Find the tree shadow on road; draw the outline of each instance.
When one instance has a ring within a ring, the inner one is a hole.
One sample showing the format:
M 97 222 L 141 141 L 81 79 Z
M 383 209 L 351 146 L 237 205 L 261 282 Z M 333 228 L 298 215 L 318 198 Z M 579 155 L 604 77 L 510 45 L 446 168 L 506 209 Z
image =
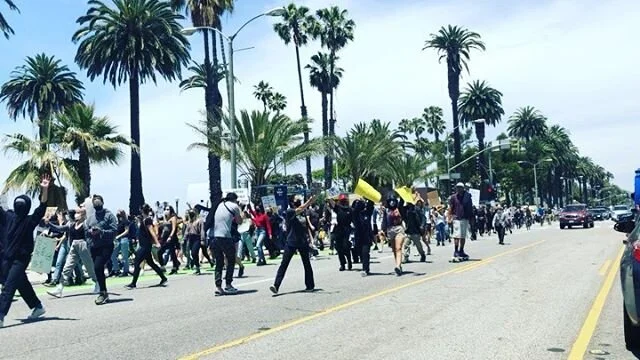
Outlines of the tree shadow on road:
M 3 329 L 34 323 L 48 321 L 75 321 L 79 320 L 74 318 L 70 318 L 50 317 L 44 316 L 37 319 L 19 319 L 20 323 L 12 324 L 13 325 L 4 326 Z

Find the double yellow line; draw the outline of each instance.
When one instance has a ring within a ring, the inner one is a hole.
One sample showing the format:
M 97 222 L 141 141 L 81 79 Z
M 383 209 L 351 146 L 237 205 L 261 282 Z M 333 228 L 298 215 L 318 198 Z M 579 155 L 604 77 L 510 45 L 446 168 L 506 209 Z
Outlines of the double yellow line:
M 248 336 L 227 342 L 181 358 L 181 360 L 193 360 L 225 350 L 267 336 L 310 321 L 354 306 L 374 299 L 389 294 L 433 280 L 452 274 L 456 274 L 468 271 L 488 264 L 500 257 L 509 255 L 538 245 L 546 241 L 542 240 L 532 244 L 503 252 L 480 261 L 471 263 L 407 283 L 383 290 L 324 310 L 279 325 L 267 330 L 252 334 Z

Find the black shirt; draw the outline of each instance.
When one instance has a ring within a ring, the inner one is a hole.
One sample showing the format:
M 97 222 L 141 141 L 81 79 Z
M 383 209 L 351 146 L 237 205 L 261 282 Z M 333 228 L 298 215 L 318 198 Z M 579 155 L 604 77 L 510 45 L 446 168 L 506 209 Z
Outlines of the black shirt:
M 295 209 L 287 209 L 286 212 L 287 240 L 287 244 L 293 246 L 306 246 L 307 242 L 306 240 L 307 236 L 306 221 L 304 214 L 296 214 Z
M 407 215 L 405 219 L 405 223 L 407 228 L 405 233 L 412 235 L 419 235 L 421 232 L 421 223 L 420 214 L 416 208 L 407 211 Z
M 118 221 L 117 230 L 117 234 L 115 235 L 119 235 L 125 232 L 129 227 L 129 221 L 126 219 L 122 220 L 120 220 Z M 134 235 L 130 233 L 128 236 L 130 237 Z
M 336 213 L 336 219 L 337 223 L 334 229 L 334 232 L 341 234 L 347 233 L 351 231 L 352 213 L 352 209 L 349 206 L 336 205 L 334 209 Z
M 153 242 L 153 238 L 151 234 L 148 229 L 148 226 L 152 226 L 153 225 L 153 221 L 151 218 L 147 217 L 143 219 L 143 225 L 140 230 L 139 241 L 139 246 L 145 248 L 151 248 Z

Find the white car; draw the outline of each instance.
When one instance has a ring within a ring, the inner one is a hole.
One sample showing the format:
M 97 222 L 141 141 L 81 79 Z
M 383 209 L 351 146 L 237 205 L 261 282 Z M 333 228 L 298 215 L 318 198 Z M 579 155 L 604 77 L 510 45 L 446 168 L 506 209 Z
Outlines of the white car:
M 632 213 L 629 207 L 625 205 L 615 205 L 617 206 L 613 206 L 611 213 L 611 219 L 615 221 L 617 221 L 620 216 L 631 215 Z

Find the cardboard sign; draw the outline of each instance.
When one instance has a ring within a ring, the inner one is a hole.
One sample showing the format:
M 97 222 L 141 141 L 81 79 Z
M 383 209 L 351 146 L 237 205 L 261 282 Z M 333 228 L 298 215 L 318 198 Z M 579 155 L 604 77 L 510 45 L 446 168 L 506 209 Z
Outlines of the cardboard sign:
M 39 273 L 44 274 L 50 272 L 56 245 L 57 240 L 55 239 L 43 236 L 37 236 L 35 240 L 35 246 L 30 265 L 30 270 Z
M 479 206 L 480 202 L 480 190 L 478 189 L 469 189 L 468 191 L 471 195 L 472 200 L 472 204 L 475 206 Z
M 334 198 L 338 197 L 341 193 L 340 190 L 334 187 L 331 188 L 326 190 L 327 197 L 330 198 Z
M 436 207 L 440 205 L 441 205 L 441 200 L 438 191 L 432 191 L 427 193 L 427 200 L 430 207 Z

